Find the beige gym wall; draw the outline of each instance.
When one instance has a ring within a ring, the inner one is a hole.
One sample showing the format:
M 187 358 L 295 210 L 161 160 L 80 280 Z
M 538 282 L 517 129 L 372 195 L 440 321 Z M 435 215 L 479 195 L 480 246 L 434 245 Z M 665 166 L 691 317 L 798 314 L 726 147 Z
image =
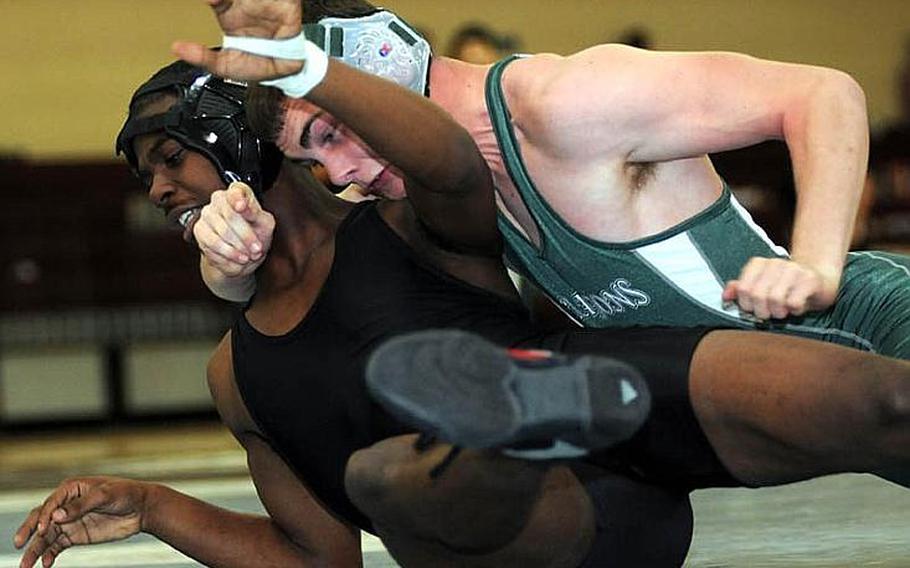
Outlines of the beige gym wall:
M 851 72 L 866 88 L 873 125 L 889 119 L 896 113 L 893 80 L 910 27 L 910 2 L 903 0 L 462 0 L 390 0 L 384 5 L 397 10 L 413 23 L 433 30 L 438 46 L 443 46 L 456 26 L 465 21 L 482 20 L 500 32 L 519 35 L 524 50 L 569 53 L 582 47 L 615 39 L 628 27 L 639 24 L 650 30 L 656 49 L 717 49 L 741 51 L 768 58 L 828 65 Z M 156 68 L 169 61 L 168 47 L 172 39 L 189 38 L 215 43 L 220 39 L 208 9 L 201 0 L 78 0 L 0 0 L 0 117 L 0 152 L 45 159 L 111 156 L 113 138 L 121 122 L 129 93 Z

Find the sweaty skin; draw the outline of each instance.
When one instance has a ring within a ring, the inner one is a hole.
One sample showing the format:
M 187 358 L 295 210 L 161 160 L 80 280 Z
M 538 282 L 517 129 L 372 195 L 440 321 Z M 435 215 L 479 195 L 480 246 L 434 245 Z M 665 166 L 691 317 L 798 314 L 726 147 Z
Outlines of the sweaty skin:
M 836 296 L 866 168 L 869 135 L 862 89 L 845 73 L 819 67 L 771 62 L 731 53 L 662 53 L 604 44 L 566 57 L 540 54 L 512 64 L 504 74 L 504 89 L 524 158 L 539 191 L 558 214 L 582 235 L 605 242 L 621 242 L 653 235 L 699 213 L 719 197 L 722 183 L 705 154 L 742 147 L 772 138 L 785 140 L 791 152 L 798 196 L 790 260 L 754 258 L 744 266 L 740 278 L 727 283 L 722 299 L 738 302 L 742 310 L 763 319 L 794 315 L 831 306 Z M 437 56 L 432 62 L 430 96 L 473 135 L 494 175 L 500 208 L 535 243 L 538 233 L 504 169 L 483 102 L 483 83 L 488 69 Z M 286 38 L 299 32 L 300 5 L 296 0 L 208 0 L 227 34 Z M 290 64 L 228 50 L 209 58 L 198 45 L 179 42 L 173 47 L 179 56 L 219 72 L 255 80 L 279 76 L 275 66 Z M 329 168 L 334 179 L 353 174 L 358 165 L 340 162 L 335 152 Z M 330 160 L 320 148 L 295 150 L 285 146 L 290 155 L 307 160 Z M 284 135 L 285 140 L 300 140 L 298 131 Z

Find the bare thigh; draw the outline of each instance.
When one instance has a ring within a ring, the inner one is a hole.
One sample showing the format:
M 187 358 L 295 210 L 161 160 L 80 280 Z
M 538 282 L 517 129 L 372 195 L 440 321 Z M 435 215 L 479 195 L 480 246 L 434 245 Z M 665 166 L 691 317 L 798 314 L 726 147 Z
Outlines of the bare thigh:
M 423 453 L 413 451 L 414 436 L 404 436 L 381 442 L 353 457 L 351 463 L 382 471 L 382 488 L 371 499 L 367 491 L 351 498 L 370 516 L 379 535 L 397 561 L 405 566 L 574 567 L 582 562 L 590 549 L 596 531 L 594 509 L 586 489 L 568 467 L 532 464 L 489 453 L 463 452 L 437 480 L 430 480 L 429 472 L 447 453 L 449 445 L 438 445 Z
M 910 386 L 910 363 L 819 342 L 780 335 L 737 331 L 716 331 L 707 335 L 697 347 L 690 369 L 690 396 L 699 422 L 720 459 L 735 477 L 747 484 L 764 485 L 789 482 L 831 473 L 851 471 L 872 471 L 906 462 L 910 440 L 910 430 L 906 421 L 906 395 Z

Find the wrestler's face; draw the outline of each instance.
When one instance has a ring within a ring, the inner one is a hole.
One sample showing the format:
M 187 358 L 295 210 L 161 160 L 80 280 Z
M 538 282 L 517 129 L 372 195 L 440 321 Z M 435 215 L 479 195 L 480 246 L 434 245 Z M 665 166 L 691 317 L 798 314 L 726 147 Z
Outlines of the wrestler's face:
M 359 185 L 369 193 L 393 199 L 405 198 L 404 182 L 400 173 L 386 161 L 381 159 L 356 134 L 330 114 L 302 99 L 293 99 L 286 102 L 284 124 L 276 143 L 287 157 L 306 163 L 319 163 L 324 167 L 332 183 L 338 186 Z
M 165 213 L 168 221 L 182 228 L 184 241 L 193 242 L 193 227 L 198 218 L 202 207 L 209 203 L 212 192 L 224 189 L 225 185 L 211 161 L 201 154 L 186 148 L 163 132 L 140 135 L 133 142 L 135 152 L 138 159 L 138 172 L 141 180 L 148 189 L 148 199 Z

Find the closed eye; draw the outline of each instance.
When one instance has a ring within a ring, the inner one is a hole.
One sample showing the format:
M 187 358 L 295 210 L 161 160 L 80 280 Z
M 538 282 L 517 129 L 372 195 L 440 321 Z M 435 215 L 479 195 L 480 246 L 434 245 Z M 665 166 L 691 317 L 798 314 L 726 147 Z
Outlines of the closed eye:
M 318 163 L 312 159 L 306 159 L 286 158 L 292 163 L 306 168 L 310 168 L 316 165 Z
M 321 139 L 320 137 L 320 142 L 324 145 L 332 143 L 335 139 L 336 129 L 333 128 L 322 134 Z
M 179 166 L 182 162 L 184 157 L 184 152 L 183 148 L 179 148 L 179 149 L 165 156 L 164 161 L 165 165 L 170 168 L 174 168 Z

